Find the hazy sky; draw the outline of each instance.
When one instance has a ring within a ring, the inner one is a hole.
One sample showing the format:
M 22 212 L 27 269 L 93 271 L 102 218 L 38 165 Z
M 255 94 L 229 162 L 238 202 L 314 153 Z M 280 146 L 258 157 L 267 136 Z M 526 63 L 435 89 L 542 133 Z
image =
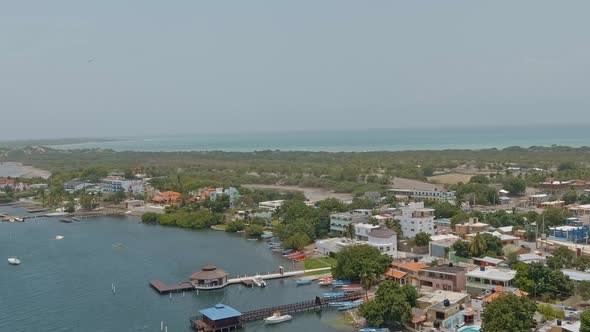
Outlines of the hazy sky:
M 0 139 L 52 137 L 141 135 L 208 132 L 404 127 L 541 123 L 590 123 L 590 1 L 424 1 L 269 0 L 265 1 L 147 1 L 104 0 L 96 1 L 17 1 L 2 1 L 0 8 Z

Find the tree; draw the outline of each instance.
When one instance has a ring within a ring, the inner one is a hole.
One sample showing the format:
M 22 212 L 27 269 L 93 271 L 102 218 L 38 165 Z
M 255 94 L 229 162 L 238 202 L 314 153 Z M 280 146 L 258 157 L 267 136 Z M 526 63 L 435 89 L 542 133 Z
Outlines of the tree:
M 480 257 L 484 254 L 485 254 L 487 249 L 487 245 L 485 239 L 482 234 L 478 232 L 474 238 L 469 246 L 469 250 L 472 257 Z
M 480 234 L 485 242 L 486 251 L 485 254 L 489 256 L 496 257 L 503 255 L 503 247 L 501 239 L 491 234 L 486 233 Z
M 562 197 L 562 199 L 567 205 L 572 204 L 573 204 L 578 200 L 578 196 L 576 190 L 572 189 L 571 189 L 565 193 Z
M 355 226 L 353 223 L 349 223 L 351 224 L 346 225 L 344 229 L 343 235 L 351 240 L 354 240 L 355 236 Z
M 574 264 L 573 264 L 576 269 L 580 271 L 585 271 L 589 269 L 590 269 L 590 257 L 588 256 L 580 256 L 575 259 Z
M 362 273 L 361 276 L 360 280 L 362 285 L 365 290 L 366 299 L 368 300 L 368 292 L 373 285 L 374 285 L 377 280 L 376 275 L 372 272 L 370 272 L 365 269 Z
M 146 212 L 148 213 L 144 213 L 141 218 L 143 223 L 157 223 L 159 222 L 160 214 L 153 212 Z
M 523 179 L 512 177 L 506 180 L 503 184 L 504 189 L 508 191 L 509 191 L 510 194 L 515 195 L 519 195 L 525 192 L 526 188 L 526 183 Z
M 559 270 L 553 270 L 541 263 L 536 263 L 526 264 L 521 262 L 514 265 L 514 269 L 517 271 L 514 284 L 519 288 L 526 291 L 534 297 L 542 295 L 550 296 L 553 298 L 565 298 L 574 294 L 574 285 L 572 281 Z
M 123 190 L 119 190 L 111 195 L 110 198 L 110 199 L 113 203 L 118 204 L 122 202 L 122 201 L 126 199 L 126 194 Z
M 245 226 L 244 222 L 237 220 L 235 221 L 229 222 L 226 226 L 225 231 L 227 232 L 231 232 L 233 233 L 244 230 L 246 226 Z
M 246 232 L 249 236 L 256 237 L 257 237 L 263 234 L 264 233 L 264 229 L 262 226 L 253 224 L 254 225 L 250 225 L 246 228 Z
M 561 265 L 567 267 L 565 268 L 570 268 L 574 265 L 575 255 L 573 251 L 572 251 L 568 248 L 564 246 L 558 246 L 553 252 L 553 257 L 555 257 L 561 260 L 562 264 Z
M 475 175 L 470 178 L 469 183 L 473 183 L 488 184 L 490 183 L 490 179 L 488 176 L 484 175 Z
M 337 262 L 332 271 L 333 276 L 338 279 L 359 280 L 364 272 L 368 273 L 372 273 L 377 276 L 381 276 L 390 266 L 392 258 L 386 255 L 382 255 L 377 248 L 364 244 L 357 245 L 353 245 L 345 248 L 337 254 Z
M 582 314 L 580 318 L 581 318 L 581 323 L 580 332 L 590 332 L 590 309 L 586 309 Z
M 581 296 L 583 300 L 587 301 L 590 297 L 590 281 L 578 281 L 576 285 L 576 294 Z
M 448 202 L 436 202 L 433 207 L 435 210 L 435 217 L 438 218 L 451 218 L 455 215 L 462 211 L 456 206 L 455 205 Z
M 408 286 L 400 287 L 395 281 L 386 280 L 381 283 L 375 294 L 375 300 L 367 302 L 361 306 L 360 313 L 366 320 L 370 326 L 393 326 L 408 321 L 411 317 L 411 302 L 415 301 L 414 296 L 418 297 L 416 290 L 411 291 L 412 286 Z
M 469 244 L 465 241 L 459 240 L 453 244 L 451 248 L 455 251 L 455 255 L 465 258 L 469 258 L 471 257 L 469 248 Z
M 311 242 L 311 238 L 305 233 L 296 233 L 286 238 L 282 241 L 282 245 L 284 248 L 291 249 L 298 249 L 302 248 L 306 246 Z
M 423 232 L 419 232 L 421 233 L 417 233 L 413 241 L 416 246 L 425 246 L 429 244 L 431 237 L 431 235 L 427 233 Z
M 515 332 L 528 332 L 536 326 L 533 316 L 537 308 L 536 303 L 525 297 L 519 297 L 513 294 L 509 294 L 501 297 L 488 304 L 482 315 L 482 332 L 508 331 Z
M 537 310 L 541 315 L 542 313 L 544 321 L 552 320 L 556 318 L 563 319 L 565 318 L 565 314 L 563 310 L 558 310 L 554 309 L 552 305 L 546 304 L 542 304 L 538 305 Z

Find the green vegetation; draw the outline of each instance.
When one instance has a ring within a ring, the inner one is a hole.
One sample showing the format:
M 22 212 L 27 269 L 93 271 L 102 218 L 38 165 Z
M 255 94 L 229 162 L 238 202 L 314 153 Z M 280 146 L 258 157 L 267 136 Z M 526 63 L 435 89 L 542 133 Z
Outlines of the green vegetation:
M 588 309 L 584 311 L 581 316 L 581 323 L 580 332 L 590 332 L 590 309 Z
M 536 325 L 533 316 L 537 308 L 536 303 L 525 297 L 520 297 L 510 294 L 501 297 L 488 304 L 482 315 L 482 332 L 489 332 L 505 331 L 518 332 L 530 332 Z
M 476 258 L 487 256 L 494 257 L 502 256 L 503 254 L 502 243 L 500 239 L 493 235 L 485 233 L 477 233 L 470 244 L 461 240 L 454 243 L 451 248 L 455 253 L 458 256 L 465 258 L 477 257 Z
M 329 267 L 334 267 L 336 264 L 336 259 L 331 257 L 324 257 L 322 258 L 309 258 L 304 261 L 304 267 L 306 270 L 313 269 Z M 326 272 L 321 272 L 324 273 Z
M 360 280 L 363 275 L 369 273 L 380 276 L 389 268 L 392 260 L 391 257 L 381 254 L 378 249 L 369 245 L 361 244 L 347 247 L 341 251 L 336 255 L 337 263 L 332 272 L 333 276 L 338 279 L 356 280 Z
M 394 281 L 387 280 L 380 283 L 375 295 L 375 300 L 367 302 L 361 306 L 359 313 L 366 319 L 368 326 L 400 326 L 400 324 L 408 321 L 411 317 L 411 308 L 416 305 L 416 301 L 418 297 L 418 293 L 415 288 L 409 285 L 405 285 L 401 287 Z
M 413 244 L 417 246 L 425 246 L 429 244 L 431 237 L 431 235 L 427 233 L 423 232 L 420 232 L 419 234 L 418 232 L 413 240 Z
M 565 312 L 562 310 L 558 310 L 554 309 L 552 305 L 546 304 L 539 304 L 537 308 L 538 312 L 543 315 L 543 319 L 546 321 L 556 319 L 556 318 L 563 319 L 565 318 Z
M 233 233 L 244 230 L 246 226 L 244 222 L 240 221 L 234 221 L 227 223 L 225 229 L 226 232 L 233 232 Z
M 245 228 L 246 232 L 246 234 L 251 237 L 258 237 L 264 233 L 264 229 L 263 226 L 254 224 L 252 224 Z
M 517 263 L 513 267 L 517 272 L 514 282 L 515 286 L 529 293 L 530 296 L 536 297 L 541 296 L 555 299 L 556 298 L 566 298 L 574 294 L 574 285 L 572 281 L 559 270 L 554 270 L 540 263 L 533 263 L 529 264 L 521 263 Z

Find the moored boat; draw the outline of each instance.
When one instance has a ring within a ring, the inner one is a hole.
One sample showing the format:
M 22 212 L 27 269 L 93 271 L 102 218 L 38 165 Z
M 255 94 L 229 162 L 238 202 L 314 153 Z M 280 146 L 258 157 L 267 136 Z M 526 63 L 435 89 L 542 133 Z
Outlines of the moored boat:
M 318 280 L 318 284 L 321 286 L 327 286 L 331 285 L 332 281 L 334 280 L 333 277 L 326 277 Z
M 58 235 L 54 238 L 57 240 L 61 240 L 65 237 L 61 235 L 60 235 Z
M 287 255 L 293 253 L 294 251 L 293 249 L 290 249 L 282 251 L 283 256 L 284 255 Z
M 278 311 L 273 314 L 273 315 L 269 317 L 264 319 L 264 322 L 267 324 L 275 324 L 287 321 L 292 320 L 292 316 L 288 315 L 282 315 L 280 311 Z
M 349 285 L 353 282 L 350 280 L 333 280 L 331 284 L 334 287 L 340 287 L 345 285 Z
M 367 327 L 365 328 L 359 329 L 358 332 L 389 332 L 391 331 L 387 328 L 381 327 Z
M 323 299 L 324 298 L 329 298 L 327 299 L 334 298 L 340 298 L 345 296 L 346 294 L 343 292 L 333 292 L 329 293 L 326 293 L 322 294 Z
M 312 280 L 310 279 L 303 279 L 301 280 L 296 280 L 296 284 L 299 286 L 300 285 L 308 285 L 312 283 Z
M 269 232 L 265 233 L 264 233 L 260 235 L 260 238 L 265 239 L 269 239 L 273 237 L 274 236 L 273 233 Z
M 12 258 L 8 258 L 8 263 L 12 265 L 20 265 L 21 263 L 22 262 L 18 259 L 14 257 L 10 257 Z

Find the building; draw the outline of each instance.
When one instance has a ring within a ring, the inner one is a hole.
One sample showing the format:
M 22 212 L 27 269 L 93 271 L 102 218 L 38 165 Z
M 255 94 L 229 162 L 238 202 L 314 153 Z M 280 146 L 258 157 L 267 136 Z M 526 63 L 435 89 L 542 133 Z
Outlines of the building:
M 590 215 L 590 204 L 579 205 L 575 204 L 567 207 L 568 211 L 574 215 L 579 217 L 584 216 L 586 216 Z
M 273 201 L 268 201 L 260 202 L 259 204 L 259 208 L 262 209 L 275 211 L 282 206 L 282 204 L 286 201 L 284 200 L 275 200 Z
M 534 263 L 544 263 L 546 259 L 547 258 L 540 255 L 527 253 L 528 254 L 522 254 L 518 255 L 517 259 L 519 262 L 523 262 L 527 264 Z
M 233 308 L 222 304 L 218 304 L 213 307 L 199 311 L 199 316 L 191 320 L 191 324 L 194 329 L 199 332 L 223 332 L 232 331 L 241 328 L 242 326 L 241 318 L 242 314 Z
M 540 206 L 541 203 L 549 201 L 550 197 L 548 194 L 547 194 L 541 193 L 543 194 L 537 194 L 529 195 L 527 198 L 527 203 L 532 206 Z
M 371 216 L 372 212 L 371 210 L 363 209 L 358 209 L 350 212 L 342 213 L 330 214 L 330 230 L 334 232 L 343 233 L 348 225 L 353 224 L 360 223 L 364 223 L 368 222 Z
M 225 270 L 218 269 L 215 265 L 209 264 L 202 267 L 200 271 L 193 273 L 190 277 L 190 283 L 197 289 L 212 289 L 221 288 L 227 285 L 228 279 L 228 274 Z
M 143 200 L 127 200 L 124 202 L 126 210 L 127 209 L 132 209 L 136 208 L 143 207 L 145 203 Z
M 369 232 L 373 230 L 374 229 L 379 229 L 380 227 L 379 225 L 375 225 L 368 223 L 356 223 L 358 224 L 354 224 L 355 234 L 354 234 L 357 241 L 368 241 L 369 237 Z
M 472 258 L 475 265 L 482 266 L 497 267 L 503 265 L 504 265 L 505 261 L 501 259 L 485 256 L 487 257 L 479 258 Z
M 366 244 L 375 247 L 383 254 L 391 256 L 397 256 L 397 234 L 386 227 L 375 226 L 368 224 L 356 224 L 354 228 L 358 230 L 355 240 L 344 238 L 333 238 L 316 241 L 316 249 L 319 253 L 327 256 L 333 253 L 337 253 L 347 246 L 359 244 Z
M 239 192 L 236 188 L 232 187 L 225 188 L 221 187 L 222 188 L 217 188 L 216 187 L 214 191 L 209 192 L 209 196 L 211 201 L 216 201 L 217 198 L 223 196 L 227 196 L 229 199 L 230 205 L 233 206 L 239 199 Z
M 420 286 L 419 272 L 421 269 L 429 267 L 429 265 L 422 262 L 418 262 L 416 258 L 414 261 L 404 262 L 394 262 L 390 265 L 392 265 L 392 270 L 406 273 L 406 283 L 416 287 Z
M 423 202 L 412 202 L 407 205 L 400 207 L 402 213 L 399 217 L 401 230 L 404 236 L 410 238 L 421 232 L 427 233 L 431 235 L 435 235 L 434 218 L 434 209 L 430 208 L 425 208 Z
M 469 325 L 474 323 L 475 311 L 471 308 L 466 307 L 465 303 L 456 302 L 454 303 L 447 299 L 446 299 L 428 308 L 427 313 L 427 320 L 434 323 L 433 326 L 438 329 L 453 330 L 458 326 Z
M 323 255 L 328 256 L 340 252 L 344 248 L 348 246 L 352 245 L 357 242 L 352 240 L 344 238 L 328 238 L 330 239 L 317 240 L 315 244 L 316 244 L 316 248 L 317 252 Z
M 77 180 L 70 180 L 72 181 L 68 181 L 64 182 L 63 186 L 65 191 L 72 192 L 84 189 L 88 187 L 94 186 L 94 184 L 87 181 Z
M 9 187 L 15 191 L 17 192 L 22 191 L 28 190 L 28 189 L 33 186 L 25 183 L 19 182 L 13 179 L 9 179 L 4 178 L 0 179 L 0 190 L 4 189 L 5 187 Z
M 419 273 L 420 287 L 430 287 L 435 290 L 456 291 L 461 291 L 465 290 L 466 282 L 466 270 L 464 267 L 452 265 L 454 263 L 450 263 L 447 265 L 442 265 L 431 267 L 427 267 L 420 270 Z
M 391 256 L 397 256 L 397 234 L 388 228 L 384 227 L 373 229 L 368 232 L 368 239 L 366 243 L 367 244 L 376 248 L 383 254 Z
M 143 181 L 133 180 L 127 180 L 122 177 L 116 176 L 110 176 L 101 180 L 100 186 L 102 191 L 108 193 L 112 193 L 122 191 L 128 193 L 137 194 L 141 194 L 145 193 Z
M 437 188 L 429 190 L 417 190 L 411 189 L 394 188 L 386 190 L 390 195 L 394 195 L 398 198 L 417 201 L 422 201 L 427 200 L 441 202 L 454 202 L 456 199 L 456 195 L 455 191 L 449 191 L 442 189 Z
M 448 258 L 448 253 L 452 245 L 460 239 L 458 236 L 451 234 L 445 234 L 439 235 L 432 236 L 429 245 L 429 256 L 443 258 Z
M 182 195 L 180 193 L 172 191 L 165 191 L 155 195 L 152 199 L 152 202 L 159 204 L 174 204 L 178 203 Z
M 528 293 L 514 287 L 509 287 L 497 286 L 492 289 L 484 291 L 483 293 L 477 296 L 472 297 L 471 303 L 473 308 L 482 313 L 486 305 L 501 297 L 506 295 L 513 294 L 519 297 L 528 295 Z
M 467 222 L 460 224 L 455 224 L 455 233 L 459 236 L 464 238 L 467 234 L 476 233 L 482 233 L 488 231 L 489 227 L 489 224 L 479 222 L 478 218 L 470 218 Z
M 487 290 L 491 290 L 498 286 L 509 287 L 513 287 L 513 281 L 516 275 L 516 271 L 514 270 L 502 269 L 484 266 L 480 266 L 480 268 L 471 271 L 466 274 L 467 280 L 466 288 L 467 292 L 473 296 L 478 296 Z

